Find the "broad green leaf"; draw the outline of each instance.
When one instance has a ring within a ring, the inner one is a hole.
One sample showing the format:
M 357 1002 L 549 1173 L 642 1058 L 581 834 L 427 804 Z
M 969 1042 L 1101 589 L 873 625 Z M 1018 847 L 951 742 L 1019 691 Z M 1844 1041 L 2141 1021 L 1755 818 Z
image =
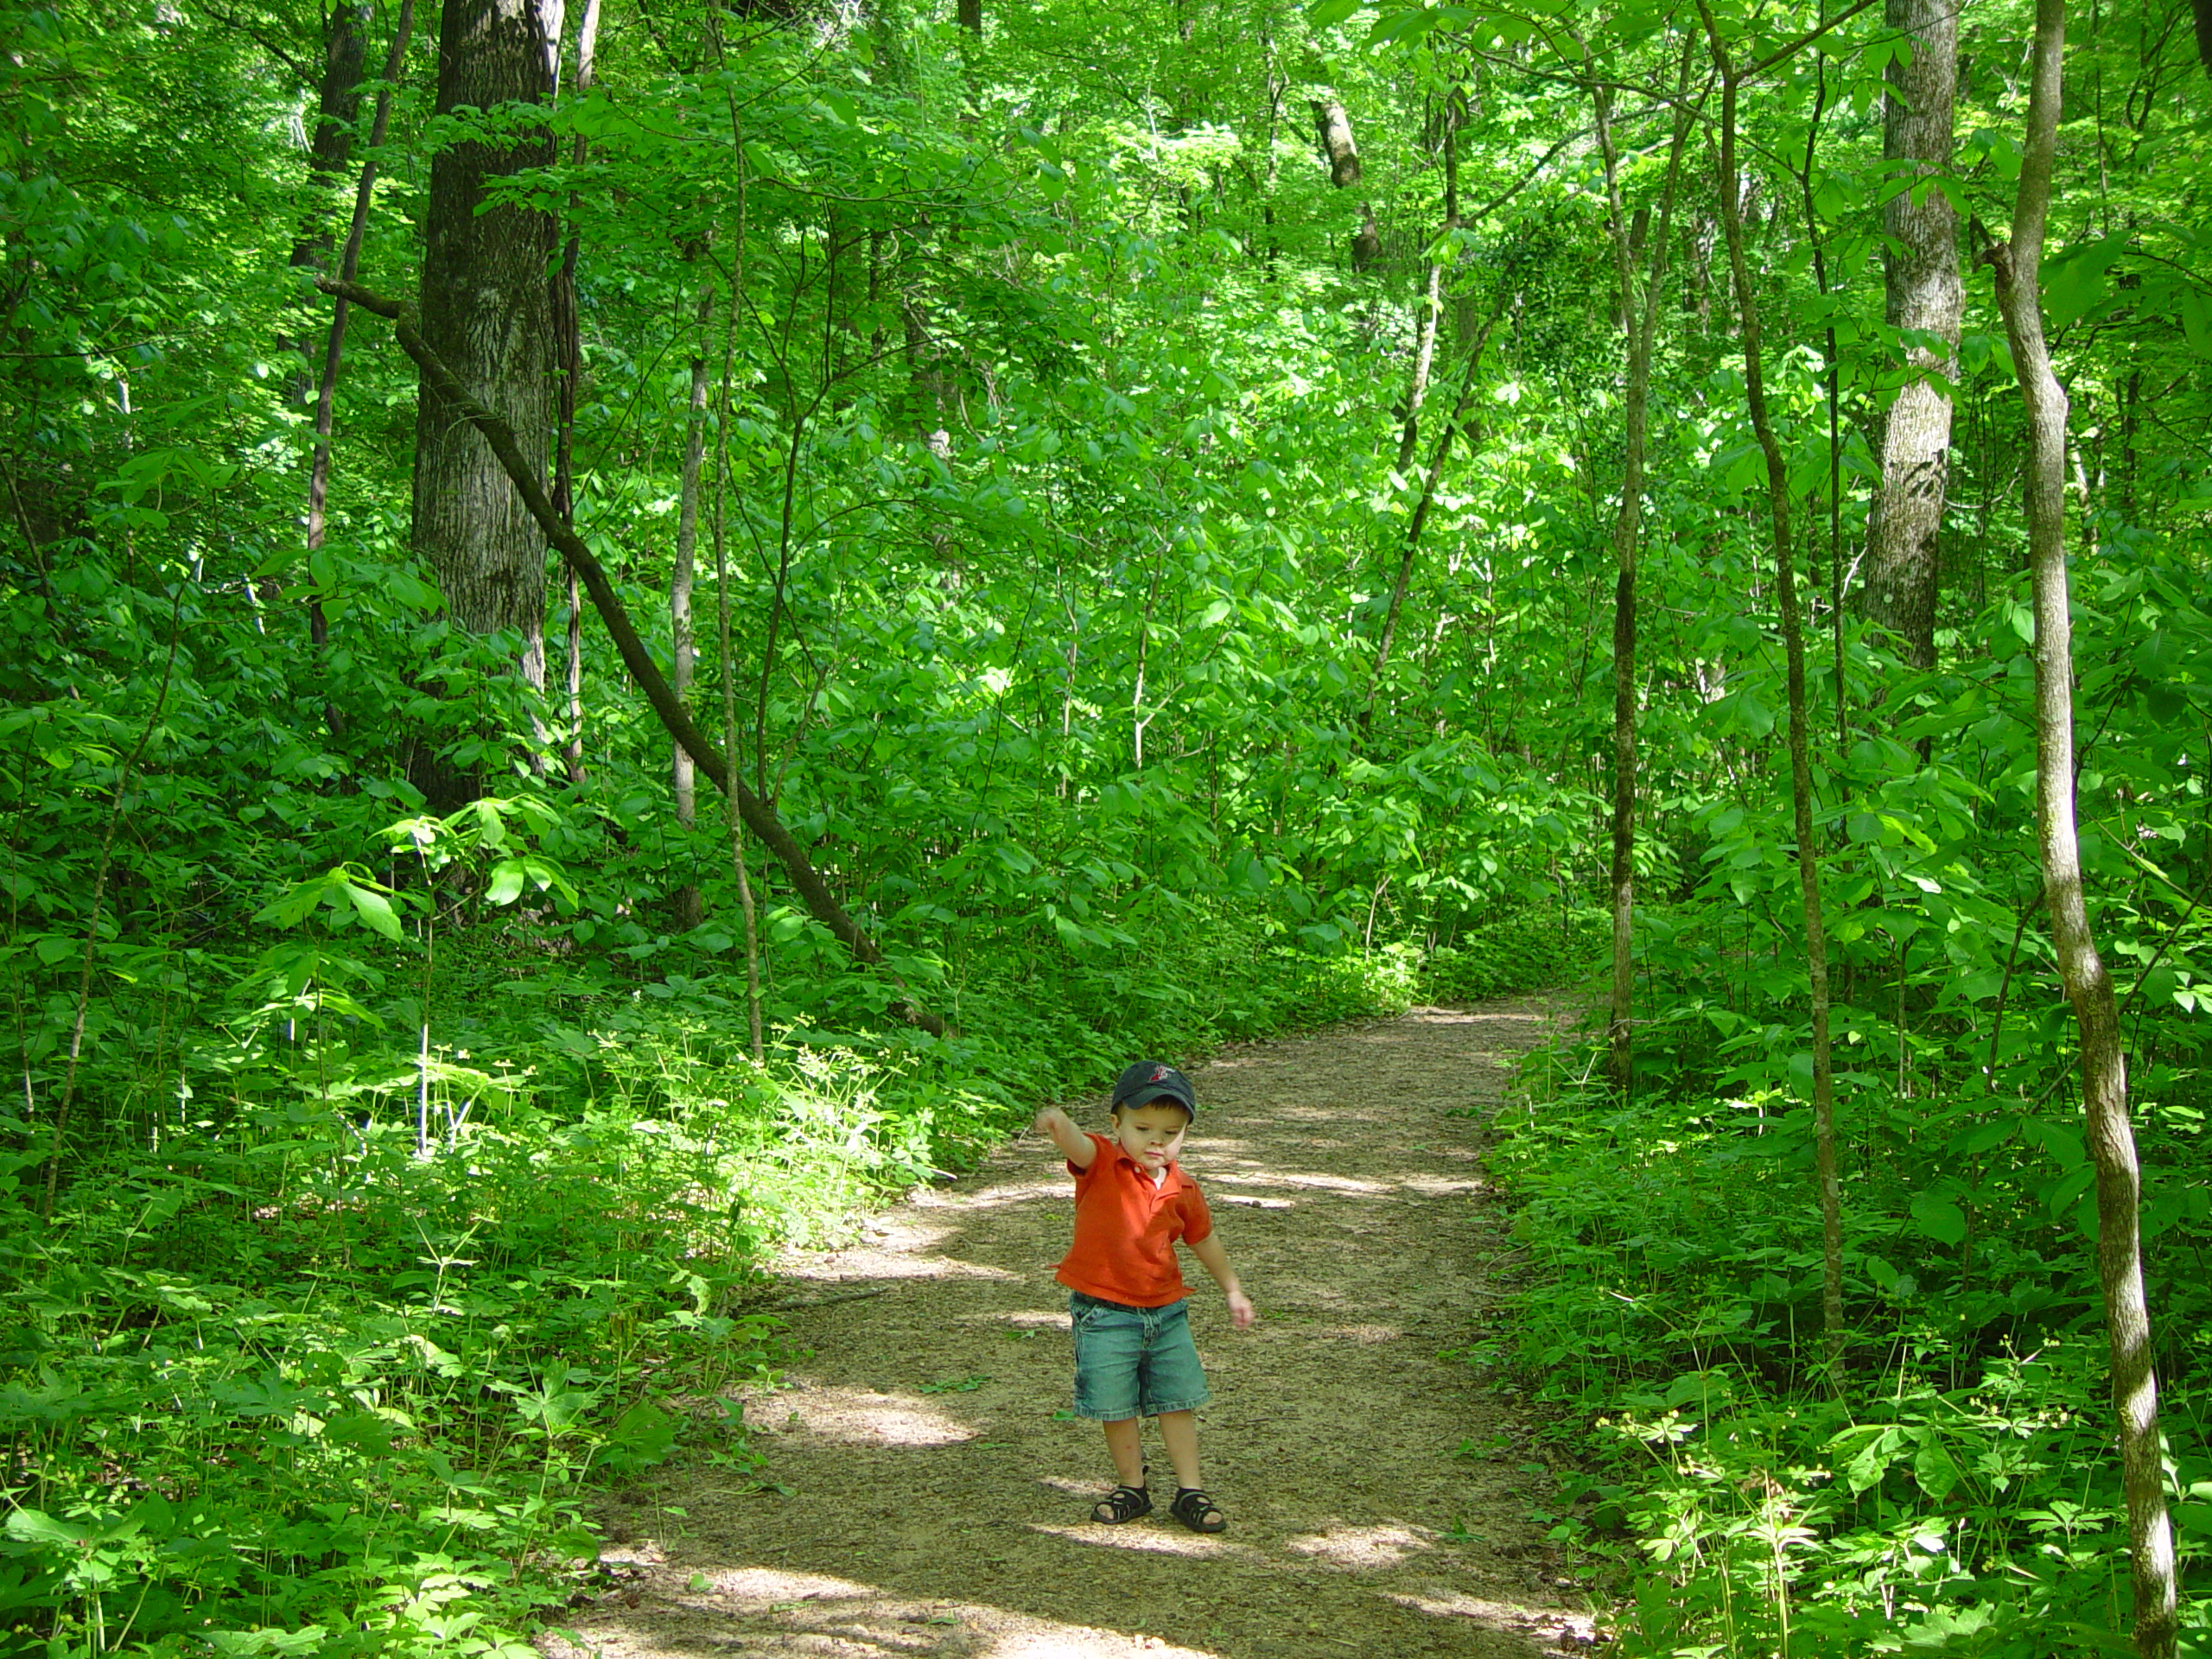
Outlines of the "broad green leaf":
M 349 879 L 343 883 L 343 892 L 360 920 L 376 932 L 395 941 L 401 937 L 400 925 L 391 904 L 384 894 Z
M 1922 1235 L 1942 1244 L 1956 1245 L 1966 1237 L 1968 1224 L 1963 1211 L 1956 1203 L 1936 1193 L 1925 1192 L 1914 1196 L 1910 1208 L 1916 1226 Z

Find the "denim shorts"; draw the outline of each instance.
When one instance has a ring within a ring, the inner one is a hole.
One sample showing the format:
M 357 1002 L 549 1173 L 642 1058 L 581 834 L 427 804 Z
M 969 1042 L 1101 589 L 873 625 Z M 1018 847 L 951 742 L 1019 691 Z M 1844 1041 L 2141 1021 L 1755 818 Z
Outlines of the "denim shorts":
M 1160 1307 L 1137 1308 L 1076 1293 L 1069 1297 L 1076 1357 L 1075 1412 L 1078 1416 L 1108 1421 L 1196 1408 L 1211 1399 L 1188 1324 L 1186 1299 Z

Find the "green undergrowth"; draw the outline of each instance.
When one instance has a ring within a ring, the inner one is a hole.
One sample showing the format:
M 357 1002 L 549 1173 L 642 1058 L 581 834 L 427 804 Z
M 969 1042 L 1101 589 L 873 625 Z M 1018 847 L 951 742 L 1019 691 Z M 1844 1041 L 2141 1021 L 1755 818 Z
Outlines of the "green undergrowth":
M 1534 988 L 1565 986 L 1585 979 L 1607 941 L 1607 921 L 1600 912 L 1539 907 L 1517 911 L 1477 925 L 1428 954 L 1421 967 L 1421 994 L 1425 1001 L 1439 1003 L 1470 1002 Z
M 1625 1656 L 1967 1654 L 2024 1659 L 2061 1652 L 2130 1652 L 2131 1593 L 2082 1135 L 2063 1102 L 1901 1099 L 1872 1085 L 1840 1090 L 1847 1380 L 1839 1394 L 1821 1365 L 1821 1251 L 1808 1112 L 1772 1092 L 1732 1099 L 1648 1097 L 1624 1103 L 1595 1086 L 1592 1033 L 1533 1058 L 1522 1099 L 1499 1117 L 1493 1164 L 1518 1201 L 1516 1231 L 1529 1256 L 1525 1287 L 1497 1330 L 1479 1332 L 1466 1357 L 1512 1377 L 1555 1412 L 1573 1475 L 1547 1516 L 1554 1538 L 1597 1557 L 1592 1577 L 1615 1592 Z M 2171 1493 L 2183 1572 L 2183 1652 L 2212 1653 L 2212 1450 L 2206 1439 L 2211 1230 L 2194 1098 L 2179 1085 L 2138 1105 L 2146 1180 L 2146 1268 L 2156 1324 Z
M 1408 945 L 1318 955 L 1283 943 L 1260 916 L 1198 909 L 1123 950 L 1076 952 L 1001 939 L 937 987 L 959 1001 L 957 1033 L 942 1040 L 866 1019 L 874 982 L 781 967 L 766 1065 L 747 1053 L 743 988 L 722 940 L 664 940 L 646 961 L 545 941 L 541 918 L 507 914 L 442 943 L 425 1047 L 416 986 L 364 956 L 361 931 L 308 930 L 304 943 L 228 963 L 208 950 L 188 963 L 206 1018 L 176 1024 L 176 982 L 149 975 L 145 1002 L 108 1004 L 108 1052 L 130 1057 L 82 1079 L 100 1140 L 85 1146 L 42 1221 L 45 1126 L 0 1120 L 0 1653 L 528 1655 L 527 1636 L 594 1580 L 594 1490 L 640 1478 L 677 1452 L 761 1479 L 728 1391 L 773 1381 L 781 1360 L 768 1252 L 845 1236 L 861 1209 L 970 1164 L 1043 1100 L 1092 1095 L 1135 1054 L 1190 1058 L 1224 1041 L 1402 1010 L 1448 974 L 1528 989 L 1553 959 L 1522 947 L 1560 932 L 1556 918 L 1509 918 L 1434 959 Z

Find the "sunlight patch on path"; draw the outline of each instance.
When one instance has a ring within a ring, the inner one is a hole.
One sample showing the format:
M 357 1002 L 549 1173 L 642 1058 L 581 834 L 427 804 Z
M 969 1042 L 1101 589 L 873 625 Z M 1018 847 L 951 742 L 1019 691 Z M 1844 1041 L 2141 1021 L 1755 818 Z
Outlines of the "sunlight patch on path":
M 1317 1190 L 1363 1196 L 1383 1196 L 1390 1191 L 1389 1185 L 1346 1177 L 1311 1173 L 1283 1172 L 1273 1173 L 1211 1173 L 1210 1179 L 1217 1184 Z
M 1235 1543 L 1219 1536 L 1206 1536 L 1145 1528 L 1109 1528 L 1093 1522 L 1073 1524 L 1033 1522 L 1023 1525 L 1026 1531 L 1056 1537 L 1080 1545 L 1140 1554 L 1218 1560 L 1239 1559 L 1255 1562 L 1264 1558 L 1249 1545 Z
M 860 1581 L 811 1573 L 760 1567 L 711 1569 L 691 1575 L 674 1590 L 671 1568 L 653 1572 L 656 1591 L 646 1608 L 613 1629 L 543 1632 L 537 1645 L 550 1659 L 639 1659 L 721 1652 L 798 1659 L 802 1656 L 922 1655 L 938 1659 L 1122 1659 L 1137 1652 L 1166 1659 L 1217 1659 L 1217 1656 L 1148 1635 L 1062 1623 L 956 1599 L 918 1599 Z
M 1550 1633 L 1562 1650 L 1594 1646 L 1598 1639 L 1594 1619 L 1586 1613 L 1547 1610 L 1540 1611 L 1521 1605 L 1479 1598 L 1440 1588 L 1426 1593 L 1392 1593 L 1390 1600 L 1430 1615 L 1464 1618 L 1484 1628 L 1503 1633 L 1525 1635 L 1539 1631 Z
M 994 1208 L 1040 1199 L 1065 1199 L 1068 1195 L 1065 1179 L 1052 1179 L 1008 1184 L 951 1196 L 924 1191 L 914 1194 L 908 1202 L 916 1209 L 924 1210 L 952 1206 L 965 1210 Z
M 863 1247 L 820 1255 L 795 1255 L 779 1261 L 776 1270 L 780 1278 L 836 1282 L 856 1280 L 1018 1280 L 1021 1275 L 1002 1268 L 940 1256 L 902 1253 L 893 1249 Z
M 976 1439 L 982 1431 L 959 1421 L 918 1397 L 831 1386 L 799 1386 L 747 1402 L 747 1427 L 756 1431 L 779 1434 L 798 1432 L 849 1445 L 921 1446 L 957 1444 Z
M 1396 1567 L 1414 1555 L 1433 1549 L 1433 1535 L 1425 1529 L 1395 1523 L 1365 1528 L 1334 1527 L 1324 1533 L 1285 1540 L 1287 1549 L 1341 1567 L 1360 1570 Z
M 1065 1307 L 1054 1310 L 994 1310 L 960 1315 L 958 1322 L 964 1325 L 984 1324 L 1002 1324 L 1023 1330 L 1055 1329 L 1064 1332 L 1071 1329 L 1071 1319 Z

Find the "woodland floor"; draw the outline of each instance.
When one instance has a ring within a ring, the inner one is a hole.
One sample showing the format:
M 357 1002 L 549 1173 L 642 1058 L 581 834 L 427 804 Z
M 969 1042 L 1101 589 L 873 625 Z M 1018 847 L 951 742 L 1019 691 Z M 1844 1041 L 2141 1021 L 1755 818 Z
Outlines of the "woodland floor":
M 1479 1163 L 1487 1117 L 1502 1099 L 1514 1059 L 1547 1033 L 1553 1009 L 1523 999 L 1230 1049 L 1192 1075 L 1201 1108 L 1182 1161 L 1204 1188 L 1261 1319 L 1239 1333 L 1204 1270 L 1187 1262 L 1196 1333 L 1215 1398 L 1200 1415 L 1206 1483 L 1231 1520 L 1225 1535 L 1194 1537 L 1164 1513 L 1116 1529 L 1086 1519 L 1113 1478 L 1097 1427 L 1067 1417 L 1071 1368 L 1065 1294 L 1052 1278 L 1071 1227 L 1071 1185 L 1047 1141 L 1027 1133 L 968 1177 L 873 1218 L 855 1247 L 788 1259 L 791 1359 L 781 1388 L 743 1402 L 773 1491 L 739 1470 L 677 1465 L 606 1510 L 616 1586 L 543 1641 L 555 1658 L 731 1655 L 1041 1659 L 1152 1652 L 1225 1659 L 1557 1654 L 1592 1639 L 1586 1604 L 1535 1517 L 1553 1483 L 1526 1440 L 1526 1409 L 1440 1351 L 1466 1342 L 1510 1266 L 1510 1238 Z M 1085 1128 L 1103 1123 L 1103 1100 L 1070 1103 Z M 1173 1484 L 1148 1427 L 1156 1483 Z

